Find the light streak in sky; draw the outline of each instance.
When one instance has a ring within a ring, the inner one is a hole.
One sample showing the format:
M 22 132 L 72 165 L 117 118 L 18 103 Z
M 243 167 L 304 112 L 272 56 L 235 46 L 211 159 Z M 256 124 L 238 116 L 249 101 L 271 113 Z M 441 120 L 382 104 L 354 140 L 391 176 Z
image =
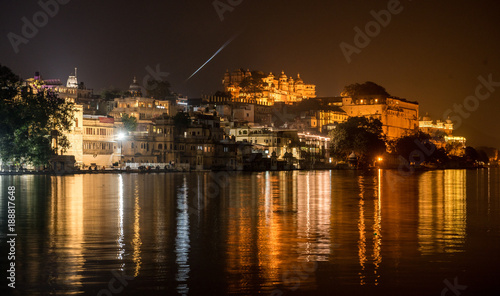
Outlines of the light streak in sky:
M 231 38 L 223 45 L 200 67 L 187 79 L 185 80 L 187 81 L 191 78 L 198 72 L 208 63 L 230 43 L 241 33 L 238 33 Z

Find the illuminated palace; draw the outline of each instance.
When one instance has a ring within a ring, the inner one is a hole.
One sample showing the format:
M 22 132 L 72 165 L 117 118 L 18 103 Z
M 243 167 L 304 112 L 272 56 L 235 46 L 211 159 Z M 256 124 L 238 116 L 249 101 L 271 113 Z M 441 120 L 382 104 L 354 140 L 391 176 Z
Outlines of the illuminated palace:
M 349 117 L 360 116 L 376 118 L 382 122 L 384 134 L 390 139 L 395 139 L 412 133 L 418 131 L 419 127 L 419 106 L 418 102 L 411 102 L 401 98 L 381 96 L 359 96 L 354 98 L 346 97 L 342 97 L 342 109 L 346 112 Z
M 456 147 L 461 148 L 466 148 L 466 138 L 461 136 L 454 136 L 453 133 L 454 127 L 453 123 L 449 118 L 445 121 L 438 120 L 434 121 L 431 118 L 427 113 L 419 122 L 419 127 L 420 131 L 430 134 L 433 138 L 432 140 L 435 145 L 440 148 L 445 148 L 449 144 L 455 144 Z M 463 152 L 463 149 L 458 149 L 459 152 L 454 151 L 450 151 L 451 155 L 461 156 Z
M 252 103 L 270 106 L 277 102 L 282 102 L 288 104 L 300 101 L 307 98 L 316 98 L 316 86 L 313 84 L 305 84 L 298 73 L 296 79 L 289 77 L 282 71 L 280 76 L 276 76 L 272 73 L 262 78 L 264 85 L 262 89 L 256 92 L 244 90 L 240 85 L 243 80 L 252 76 L 252 71 L 239 69 L 230 73 L 228 69 L 223 78 L 224 91 L 231 95 L 231 101 L 235 102 Z

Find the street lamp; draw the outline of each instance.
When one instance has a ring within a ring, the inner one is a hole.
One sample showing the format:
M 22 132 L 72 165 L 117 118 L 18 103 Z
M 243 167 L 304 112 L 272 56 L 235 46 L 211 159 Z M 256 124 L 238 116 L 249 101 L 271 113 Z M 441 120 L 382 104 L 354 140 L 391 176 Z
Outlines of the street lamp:
M 125 132 L 121 132 L 117 134 L 117 138 L 120 142 L 120 167 L 122 164 L 123 153 L 122 148 L 122 141 L 126 138 L 126 134 Z

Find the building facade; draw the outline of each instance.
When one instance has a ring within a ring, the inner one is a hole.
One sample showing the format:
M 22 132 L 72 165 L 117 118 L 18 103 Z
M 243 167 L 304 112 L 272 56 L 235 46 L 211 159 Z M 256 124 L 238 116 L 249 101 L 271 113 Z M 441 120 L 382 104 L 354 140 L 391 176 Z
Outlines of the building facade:
M 348 97 L 342 98 L 342 108 L 349 117 L 361 116 L 375 118 L 379 119 L 382 123 L 384 133 L 388 139 L 395 139 L 412 133 L 418 131 L 419 125 L 419 106 L 417 102 L 411 102 L 404 99 L 392 97 L 370 96 L 363 96 L 354 98 Z
M 253 73 L 249 70 L 238 69 L 230 73 L 227 69 L 223 80 L 224 92 L 231 94 L 231 101 L 235 102 L 250 103 L 271 106 L 278 102 L 282 102 L 288 104 L 292 104 L 307 98 L 316 98 L 316 86 L 313 84 L 305 84 L 299 74 L 295 78 L 289 77 L 282 71 L 280 75 L 276 76 L 272 73 L 262 78 L 262 88 L 256 91 L 252 91 L 240 86 L 244 79 L 252 78 Z

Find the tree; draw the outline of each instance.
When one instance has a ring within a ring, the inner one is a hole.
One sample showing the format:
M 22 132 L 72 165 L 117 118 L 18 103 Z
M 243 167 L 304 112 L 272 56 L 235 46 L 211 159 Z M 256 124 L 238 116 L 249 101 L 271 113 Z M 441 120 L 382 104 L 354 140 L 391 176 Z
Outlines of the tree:
M 111 101 L 122 96 L 123 93 L 122 92 L 120 89 L 111 87 L 112 88 L 105 89 L 101 91 L 101 98 L 102 98 L 106 101 Z
M 226 92 L 218 90 L 214 94 L 215 97 L 230 98 L 231 98 L 231 94 L 228 92 Z
M 242 88 L 243 92 L 253 94 L 255 98 L 255 94 L 263 91 L 266 84 L 263 79 L 267 76 L 262 72 L 260 71 L 252 71 L 250 76 L 245 77 L 241 82 L 239 86 Z
M 167 81 L 163 80 L 159 80 L 149 79 L 147 82 L 146 87 L 146 91 L 148 96 L 158 100 L 167 100 L 171 95 L 170 87 L 171 87 L 170 83 Z
M 441 163 L 446 162 L 448 158 L 446 152 L 441 147 L 439 150 L 431 140 L 431 135 L 420 131 L 414 134 L 405 136 L 400 138 L 396 140 L 395 145 L 395 152 L 401 156 L 410 163 L 420 164 L 424 162 L 428 162 Z
M 345 86 L 341 94 L 342 97 L 350 97 L 354 98 L 360 96 L 374 95 L 378 95 L 386 97 L 390 96 L 385 89 L 385 88 L 371 81 L 368 81 L 362 84 L 356 83 Z
M 181 132 L 189 126 L 191 122 L 191 120 L 188 113 L 183 112 L 179 112 L 173 118 L 175 127 L 179 133 Z
M 377 119 L 362 117 L 351 117 L 345 122 L 341 123 L 333 130 L 329 134 L 332 140 L 332 154 L 336 156 L 337 158 L 345 160 L 353 151 L 359 158 L 359 162 L 361 166 L 365 166 L 373 162 L 376 156 L 383 154 L 386 150 L 385 139 L 382 129 L 382 123 Z
M 122 114 L 122 117 L 121 117 L 124 128 L 128 131 L 135 131 L 137 127 L 137 118 L 128 114 Z
M 3 161 L 10 161 L 23 163 L 28 162 L 37 165 L 43 165 L 48 164 L 50 158 L 59 152 L 64 152 L 71 146 L 65 134 L 70 131 L 74 120 L 74 104 L 59 97 L 56 93 L 36 85 L 32 86 L 24 85 L 19 78 L 8 68 L 0 65 L 0 156 Z

